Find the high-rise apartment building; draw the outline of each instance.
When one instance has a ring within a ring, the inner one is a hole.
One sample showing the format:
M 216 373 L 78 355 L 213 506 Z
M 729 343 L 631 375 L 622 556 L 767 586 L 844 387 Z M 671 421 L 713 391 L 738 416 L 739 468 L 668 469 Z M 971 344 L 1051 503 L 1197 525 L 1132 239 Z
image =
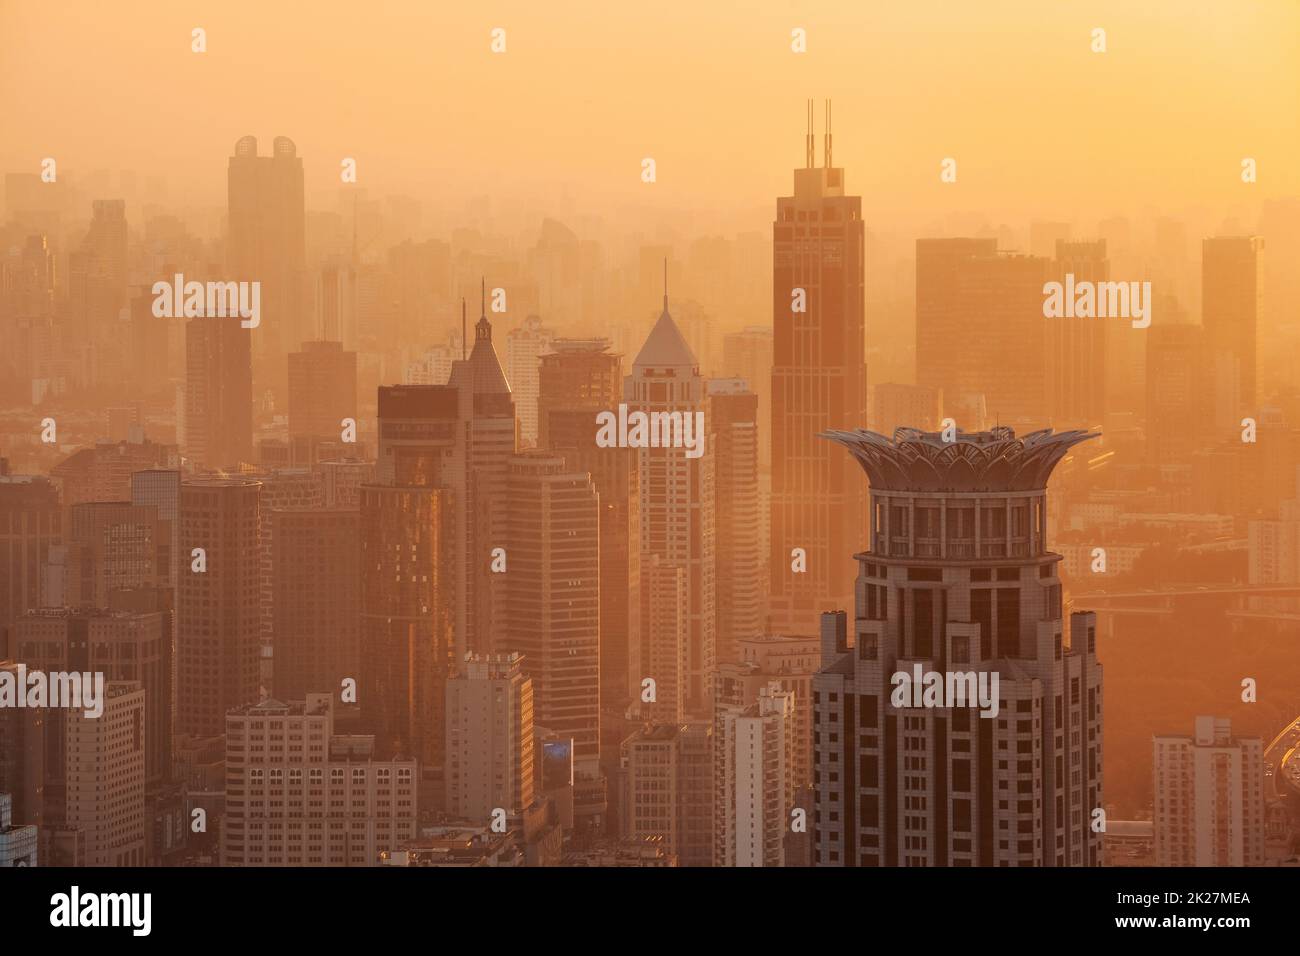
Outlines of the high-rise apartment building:
M 186 372 L 184 412 L 185 454 L 195 464 L 209 469 L 234 468 L 241 463 L 253 461 L 253 414 L 251 348 L 251 329 L 243 328 L 239 317 L 199 317 L 189 319 L 185 326 Z
M 778 684 L 761 688 L 755 702 L 747 707 L 725 706 L 719 709 L 714 722 L 715 785 L 714 866 L 784 866 L 784 839 L 790 828 L 795 791 L 794 752 L 796 745 L 796 723 L 794 693 L 781 690 Z
M 1263 865 L 1264 859 L 1265 816 L 1264 807 L 1264 745 L 1262 739 L 1236 737 L 1231 734 L 1231 721 L 1225 718 L 1197 716 L 1193 735 L 1158 735 L 1153 738 L 1155 865 L 1215 867 Z
M 226 794 L 220 858 L 224 866 L 378 866 L 381 850 L 415 838 L 418 821 L 415 759 L 380 759 L 373 736 L 335 734 L 331 694 L 310 694 L 302 701 L 286 703 L 270 699 L 233 710 L 224 718 Z
M 519 814 L 534 802 L 534 705 L 533 682 L 525 672 L 520 654 L 480 657 L 469 655 L 447 686 L 446 737 L 446 810 L 449 815 L 488 824 L 494 811 L 501 808 L 509 815 Z
M 828 103 L 824 166 L 816 167 L 810 102 L 805 168 L 794 170 L 794 195 L 779 198 L 773 228 L 773 293 L 774 345 L 771 384 L 772 473 L 770 545 L 770 623 L 773 630 L 805 634 L 815 628 L 817 613 L 836 603 L 847 602 L 852 592 L 852 566 L 847 557 L 863 534 L 865 493 L 850 464 L 815 436 L 824 429 L 864 427 L 867 420 L 864 305 L 864 229 L 860 197 L 846 195 L 844 169 L 833 165 Z M 806 570 L 795 571 L 791 563 L 797 548 L 806 557 Z
M 1091 828 L 1093 810 L 1102 806 L 1102 673 L 1095 654 L 1095 614 L 1078 612 L 1063 622 L 1059 557 L 1046 548 L 1046 487 L 1052 468 L 1088 433 L 1038 431 L 1017 439 L 1012 429 L 1001 427 L 944 442 L 941 433 L 899 430 L 892 440 L 866 431 L 827 433 L 861 464 L 871 484 L 869 547 L 855 555 L 859 568 L 855 613 L 837 611 L 822 615 L 822 666 L 813 681 L 814 786 L 813 863 L 822 866 L 1097 866 L 1101 837 Z
M 759 473 L 767 476 L 771 469 L 771 413 L 773 346 L 773 332 L 770 327 L 752 326 L 723 337 L 721 371 L 726 375 L 742 379 L 757 397 Z
M 715 658 L 717 662 L 739 660 L 739 642 L 763 633 L 765 620 L 764 556 L 760 546 L 761 531 L 758 459 L 758 397 L 742 379 L 709 379 L 706 384 L 709 429 L 710 455 L 714 458 L 716 591 Z
M 261 624 L 261 577 L 259 541 L 261 481 L 240 478 L 205 478 L 184 481 L 180 491 L 180 537 L 183 556 L 177 589 L 177 732 L 199 736 L 220 735 L 228 710 L 258 701 Z

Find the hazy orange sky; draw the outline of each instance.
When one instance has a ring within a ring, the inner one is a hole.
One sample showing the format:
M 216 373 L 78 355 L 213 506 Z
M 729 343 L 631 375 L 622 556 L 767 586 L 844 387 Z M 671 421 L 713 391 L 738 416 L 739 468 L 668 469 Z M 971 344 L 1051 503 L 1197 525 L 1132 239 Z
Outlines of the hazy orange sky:
M 1295 0 L 1026 0 L 851 2 L 482 3 L 225 0 L 216 2 L 31 3 L 0 0 L 0 172 L 38 171 L 41 157 L 54 156 L 65 173 L 124 168 L 167 177 L 170 199 L 224 204 L 226 159 L 240 135 L 256 134 L 266 153 L 275 134 L 291 136 L 305 160 L 309 198 L 337 184 L 340 158 L 356 157 L 361 187 L 438 199 L 485 193 L 500 198 L 578 196 L 587 210 L 691 205 L 770 213 L 773 196 L 790 189 L 790 169 L 803 161 L 804 99 L 818 97 L 818 163 L 821 159 L 821 98 L 834 98 L 836 165 L 847 166 L 849 190 L 864 195 L 869 219 L 926 219 L 975 208 L 1003 217 L 1094 217 L 1152 206 L 1253 210 L 1261 199 L 1300 194 L 1300 3 Z M 1258 160 L 1258 184 L 1244 187 L 1238 174 L 1244 156 Z M 656 185 L 640 182 L 640 161 L 650 155 L 659 165 Z M 958 159 L 958 183 L 939 182 L 940 160 Z M 507 53 L 490 53 L 490 29 L 507 30 Z M 192 54 L 190 30 L 207 29 L 208 53 Z M 791 53 L 792 28 L 807 29 L 808 53 Z M 1090 52 L 1092 28 L 1106 29 L 1108 53 Z

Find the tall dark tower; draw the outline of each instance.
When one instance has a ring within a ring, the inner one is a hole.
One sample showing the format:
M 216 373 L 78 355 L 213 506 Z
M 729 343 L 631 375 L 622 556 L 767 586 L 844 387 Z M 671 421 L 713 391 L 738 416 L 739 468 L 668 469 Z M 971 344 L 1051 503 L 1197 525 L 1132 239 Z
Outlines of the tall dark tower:
M 852 593 L 853 563 L 847 559 L 865 540 L 865 490 L 851 463 L 816 435 L 823 429 L 865 426 L 867 414 L 866 370 L 864 356 L 864 232 L 860 197 L 844 195 L 844 170 L 831 165 L 830 107 L 827 103 L 824 166 L 814 167 L 813 107 L 809 101 L 805 168 L 794 171 L 794 195 L 778 198 L 774 232 L 773 297 L 774 335 L 772 379 L 771 627 L 777 631 L 812 633 L 820 610 L 846 604 Z M 795 548 L 806 554 L 806 571 L 793 570 Z

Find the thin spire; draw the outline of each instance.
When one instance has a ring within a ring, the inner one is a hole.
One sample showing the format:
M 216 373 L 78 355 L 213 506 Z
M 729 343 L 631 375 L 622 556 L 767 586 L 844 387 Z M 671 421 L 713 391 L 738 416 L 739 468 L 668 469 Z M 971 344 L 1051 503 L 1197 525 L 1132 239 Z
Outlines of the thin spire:
M 466 305 L 465 298 L 462 296 L 462 359 L 465 359 L 467 354 L 467 335 L 466 312 Z
M 833 164 L 832 159 L 832 113 L 831 100 L 827 99 L 825 106 L 825 118 L 826 126 L 825 135 L 824 164 L 826 168 L 831 168 Z
M 481 318 L 486 318 L 485 295 L 485 278 L 481 276 Z
M 809 98 L 806 102 L 806 122 L 807 126 L 806 139 L 806 168 L 813 168 L 815 160 L 814 156 L 815 152 L 814 141 L 814 100 Z
M 668 311 L 668 260 L 666 256 L 663 261 L 663 285 L 664 289 L 663 300 L 663 309 L 665 313 Z

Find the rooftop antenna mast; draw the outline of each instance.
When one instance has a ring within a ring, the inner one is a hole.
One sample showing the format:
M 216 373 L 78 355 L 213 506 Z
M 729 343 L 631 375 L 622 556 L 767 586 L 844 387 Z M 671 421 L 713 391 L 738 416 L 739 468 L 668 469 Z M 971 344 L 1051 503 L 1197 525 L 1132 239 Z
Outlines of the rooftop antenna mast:
M 806 121 L 807 125 L 806 142 L 806 168 L 813 168 L 815 160 L 814 131 L 814 100 L 808 99 L 806 105 Z
M 826 168 L 832 168 L 832 112 L 831 101 L 829 98 L 825 104 L 825 120 L 826 124 L 825 139 L 825 149 L 824 164 Z
M 466 305 L 465 298 L 462 296 L 462 360 L 466 358 L 467 325 L 466 324 Z
M 668 312 L 668 260 L 666 256 L 663 261 L 663 285 L 664 289 L 663 300 L 663 306 L 664 312 Z

